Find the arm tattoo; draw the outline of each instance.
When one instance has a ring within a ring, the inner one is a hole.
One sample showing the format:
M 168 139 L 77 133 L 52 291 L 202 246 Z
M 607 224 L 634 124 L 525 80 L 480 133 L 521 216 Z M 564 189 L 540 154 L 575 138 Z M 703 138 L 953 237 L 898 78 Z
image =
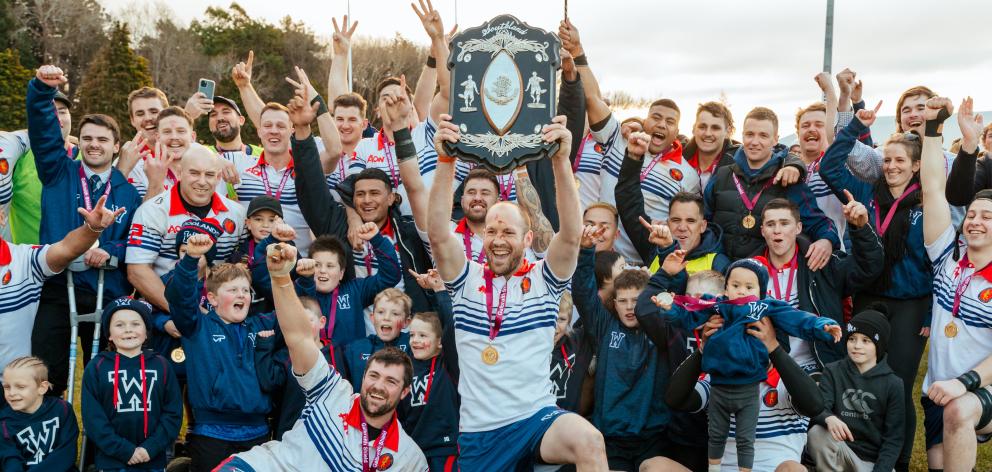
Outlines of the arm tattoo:
M 534 238 L 532 244 L 532 249 L 537 253 L 542 253 L 546 251 L 549 245 L 554 232 L 552 227 L 542 210 L 539 196 L 526 171 L 516 171 L 515 177 L 518 205 L 527 213 L 531 220 L 534 233 Z

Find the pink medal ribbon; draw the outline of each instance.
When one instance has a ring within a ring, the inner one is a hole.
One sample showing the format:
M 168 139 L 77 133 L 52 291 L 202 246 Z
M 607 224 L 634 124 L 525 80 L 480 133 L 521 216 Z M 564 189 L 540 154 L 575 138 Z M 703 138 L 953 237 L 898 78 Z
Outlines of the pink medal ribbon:
M 392 152 L 391 148 L 392 144 L 388 142 L 384 142 L 383 149 L 385 155 L 385 159 L 387 164 L 389 168 L 391 181 L 392 181 L 394 190 L 398 188 L 400 184 L 399 179 L 397 175 Z
M 330 312 L 327 320 L 327 324 L 322 331 L 323 341 L 330 342 L 332 338 L 336 325 L 336 314 L 338 299 L 339 287 L 337 287 L 333 290 L 331 298 L 332 298 Z
M 643 182 L 650 173 L 652 169 L 653 169 L 662 158 L 666 152 L 663 151 L 655 156 L 649 164 L 647 168 L 641 171 L 640 176 L 640 181 Z
M 512 173 L 506 178 L 506 182 L 504 185 L 504 180 L 502 175 L 496 175 L 499 185 L 500 201 L 509 201 L 509 198 L 514 185 L 514 178 Z
M 283 171 L 284 172 L 282 177 L 278 188 L 275 195 L 273 196 L 271 190 L 267 174 L 265 167 L 269 167 L 266 164 L 261 171 L 260 174 L 266 193 L 266 195 L 271 196 L 280 201 L 281 193 L 288 180 L 288 178 L 292 172 L 288 168 Z
M 780 290 L 780 286 L 777 274 L 772 277 L 775 294 L 775 298 L 781 301 L 788 302 L 791 295 L 794 279 L 795 281 L 795 273 L 798 256 L 798 252 L 795 252 L 792 260 L 790 264 L 787 287 L 784 297 Z M 775 269 L 780 271 L 779 269 Z
M 497 336 L 502 324 L 506 303 L 508 283 L 504 284 L 500 292 L 499 299 L 495 315 L 493 312 L 493 282 L 494 274 L 488 268 L 484 270 L 487 316 L 489 323 L 489 338 L 492 342 Z
M 88 181 L 85 175 L 82 165 L 78 169 L 78 171 L 81 183 L 81 191 L 83 196 L 85 207 L 87 211 L 92 211 L 93 207 L 93 203 L 90 196 L 90 190 L 88 187 Z M 105 189 L 102 196 L 109 196 L 111 189 L 111 185 L 109 177 L 106 183 Z
M 890 224 L 893 217 L 898 209 L 899 203 L 914 191 L 920 187 L 918 183 L 915 183 L 905 189 L 903 193 L 892 204 L 886 214 L 884 221 L 881 221 L 880 211 L 877 199 L 873 201 L 874 205 L 875 220 L 879 236 L 884 236 L 885 233 Z
M 363 472 L 374 472 L 378 470 L 378 466 L 387 433 L 387 428 L 385 427 L 381 430 L 380 436 L 376 439 L 377 444 L 374 457 L 370 457 L 370 448 L 368 434 L 368 426 L 365 420 L 363 412 L 361 413 L 362 441 L 362 450 Z
M 467 260 L 472 260 L 472 248 L 470 230 L 466 224 L 463 234 L 463 243 Z M 480 250 L 479 254 L 475 262 L 482 264 L 485 259 L 485 255 L 484 251 Z
M 749 213 L 753 212 L 755 206 L 764 190 L 771 185 L 772 181 L 770 178 L 759 192 L 755 195 L 753 199 L 748 198 L 745 191 L 742 186 L 739 179 L 736 174 L 732 174 L 733 181 L 745 207 Z

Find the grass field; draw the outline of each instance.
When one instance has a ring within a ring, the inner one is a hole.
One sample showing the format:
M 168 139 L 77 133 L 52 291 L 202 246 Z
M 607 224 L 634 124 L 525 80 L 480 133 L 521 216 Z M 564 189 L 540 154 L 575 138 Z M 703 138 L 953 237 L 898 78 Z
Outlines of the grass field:
M 914 404 L 917 415 L 917 426 L 914 441 L 914 450 L 910 469 L 915 472 L 927 472 L 927 467 L 923 431 L 923 413 L 918 401 Z M 989 442 L 979 446 L 977 462 L 975 470 L 979 472 L 987 472 L 992 471 L 992 448 Z M 925 351 L 913 392 L 920 392 L 922 387 L 922 380 L 927 367 L 927 353 Z M 80 351 L 76 371 L 75 396 L 78 400 L 82 374 L 82 355 Z M 81 423 L 79 401 L 74 406 L 77 418 Z M 185 418 L 181 434 L 185 434 Z

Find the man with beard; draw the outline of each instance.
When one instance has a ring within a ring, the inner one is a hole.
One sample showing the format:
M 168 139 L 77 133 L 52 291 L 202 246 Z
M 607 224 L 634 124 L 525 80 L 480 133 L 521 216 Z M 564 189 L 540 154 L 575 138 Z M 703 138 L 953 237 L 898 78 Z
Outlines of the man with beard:
M 375 470 L 428 471 L 427 463 L 422 451 L 399 424 L 395 410 L 400 400 L 409 394 L 413 368 L 409 357 L 396 347 L 385 348 L 371 355 L 366 366 L 359 395 L 353 394 L 352 386 L 324 361 L 319 349 L 313 342 L 313 331 L 307 311 L 297 296 L 290 274 L 297 260 L 296 248 L 285 244 L 269 245 L 266 261 L 272 282 L 272 291 L 279 325 L 287 346 L 294 375 L 307 396 L 306 414 L 278 441 L 271 441 L 229 458 L 215 469 L 219 472 L 357 470 Z
M 581 229 L 579 199 L 569 158 L 571 137 L 561 116 L 543 129 L 544 142 L 558 142 L 559 150 L 551 157 L 560 227 L 550 242 L 545 259 L 535 263 L 524 259 L 524 251 L 533 238 L 526 215 L 515 203 L 499 202 L 487 212 L 483 246 L 487 261 L 486 266 L 466 258 L 464 244 L 450 230 L 455 158 L 439 156 L 435 183 L 431 189 L 428 216 L 428 234 L 437 269 L 451 295 L 459 361 L 461 402 L 459 448 L 459 466 L 462 471 L 503 470 L 534 464 L 576 464 L 578 471 L 607 470 L 603 436 L 583 417 L 557 409 L 550 378 L 550 363 L 559 301 L 576 267 Z M 444 142 L 457 142 L 461 133 L 445 114 L 435 137 L 435 148 L 441 155 Z
M 68 80 L 60 68 L 48 64 L 40 68 L 27 87 L 28 131 L 33 153 L 36 157 L 39 178 L 43 186 L 40 240 L 42 244 L 55 244 L 84 222 L 76 208 L 82 207 L 92 211 L 95 202 L 104 197 L 109 211 L 124 210 L 100 236 L 98 245 L 88 250 L 83 257 L 88 270 L 73 273 L 76 308 L 80 314 L 96 311 L 99 270 L 113 258 L 123 263 L 130 222 L 141 201 L 136 191 L 111 164 L 121 140 L 116 122 L 106 115 L 85 115 L 80 126 L 80 161 L 66 159 L 65 147 L 53 100 L 57 88 Z M 48 364 L 54 394 L 60 395 L 68 385 L 70 326 L 67 314 L 70 308 L 66 298 L 67 277 L 59 276 L 49 280 L 43 287 L 32 337 L 32 352 Z M 104 301 L 109 302 L 132 291 L 122 270 L 109 270 L 104 276 Z M 85 352 L 92 344 L 92 330 L 83 328 L 80 332 Z
M 240 133 L 245 120 L 240 108 L 234 100 L 218 95 L 211 100 L 204 97 L 201 92 L 196 92 L 187 103 L 186 110 L 190 117 L 194 121 L 205 112 L 208 118 L 208 128 L 215 140 L 215 144 L 208 147 L 229 163 L 234 165 L 225 166 L 225 180 L 230 180 L 225 186 L 224 192 L 229 198 L 236 199 L 234 184 L 240 183 L 240 173 L 255 164 L 262 150 L 260 146 L 243 143 Z

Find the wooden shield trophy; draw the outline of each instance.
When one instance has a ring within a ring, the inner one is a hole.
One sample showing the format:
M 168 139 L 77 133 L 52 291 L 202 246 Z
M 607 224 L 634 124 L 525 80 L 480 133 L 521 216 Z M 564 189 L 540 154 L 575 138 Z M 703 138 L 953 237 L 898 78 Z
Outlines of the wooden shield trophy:
M 447 66 L 451 71 L 450 113 L 453 123 L 459 126 L 461 137 L 458 143 L 445 143 L 445 149 L 451 155 L 480 165 L 496 173 L 505 174 L 530 161 L 553 155 L 558 149 L 557 143 L 543 143 L 541 128 L 550 123 L 556 112 L 556 72 L 560 67 L 560 42 L 556 35 L 528 25 L 509 15 L 501 15 L 480 26 L 466 30 L 452 38 Z

